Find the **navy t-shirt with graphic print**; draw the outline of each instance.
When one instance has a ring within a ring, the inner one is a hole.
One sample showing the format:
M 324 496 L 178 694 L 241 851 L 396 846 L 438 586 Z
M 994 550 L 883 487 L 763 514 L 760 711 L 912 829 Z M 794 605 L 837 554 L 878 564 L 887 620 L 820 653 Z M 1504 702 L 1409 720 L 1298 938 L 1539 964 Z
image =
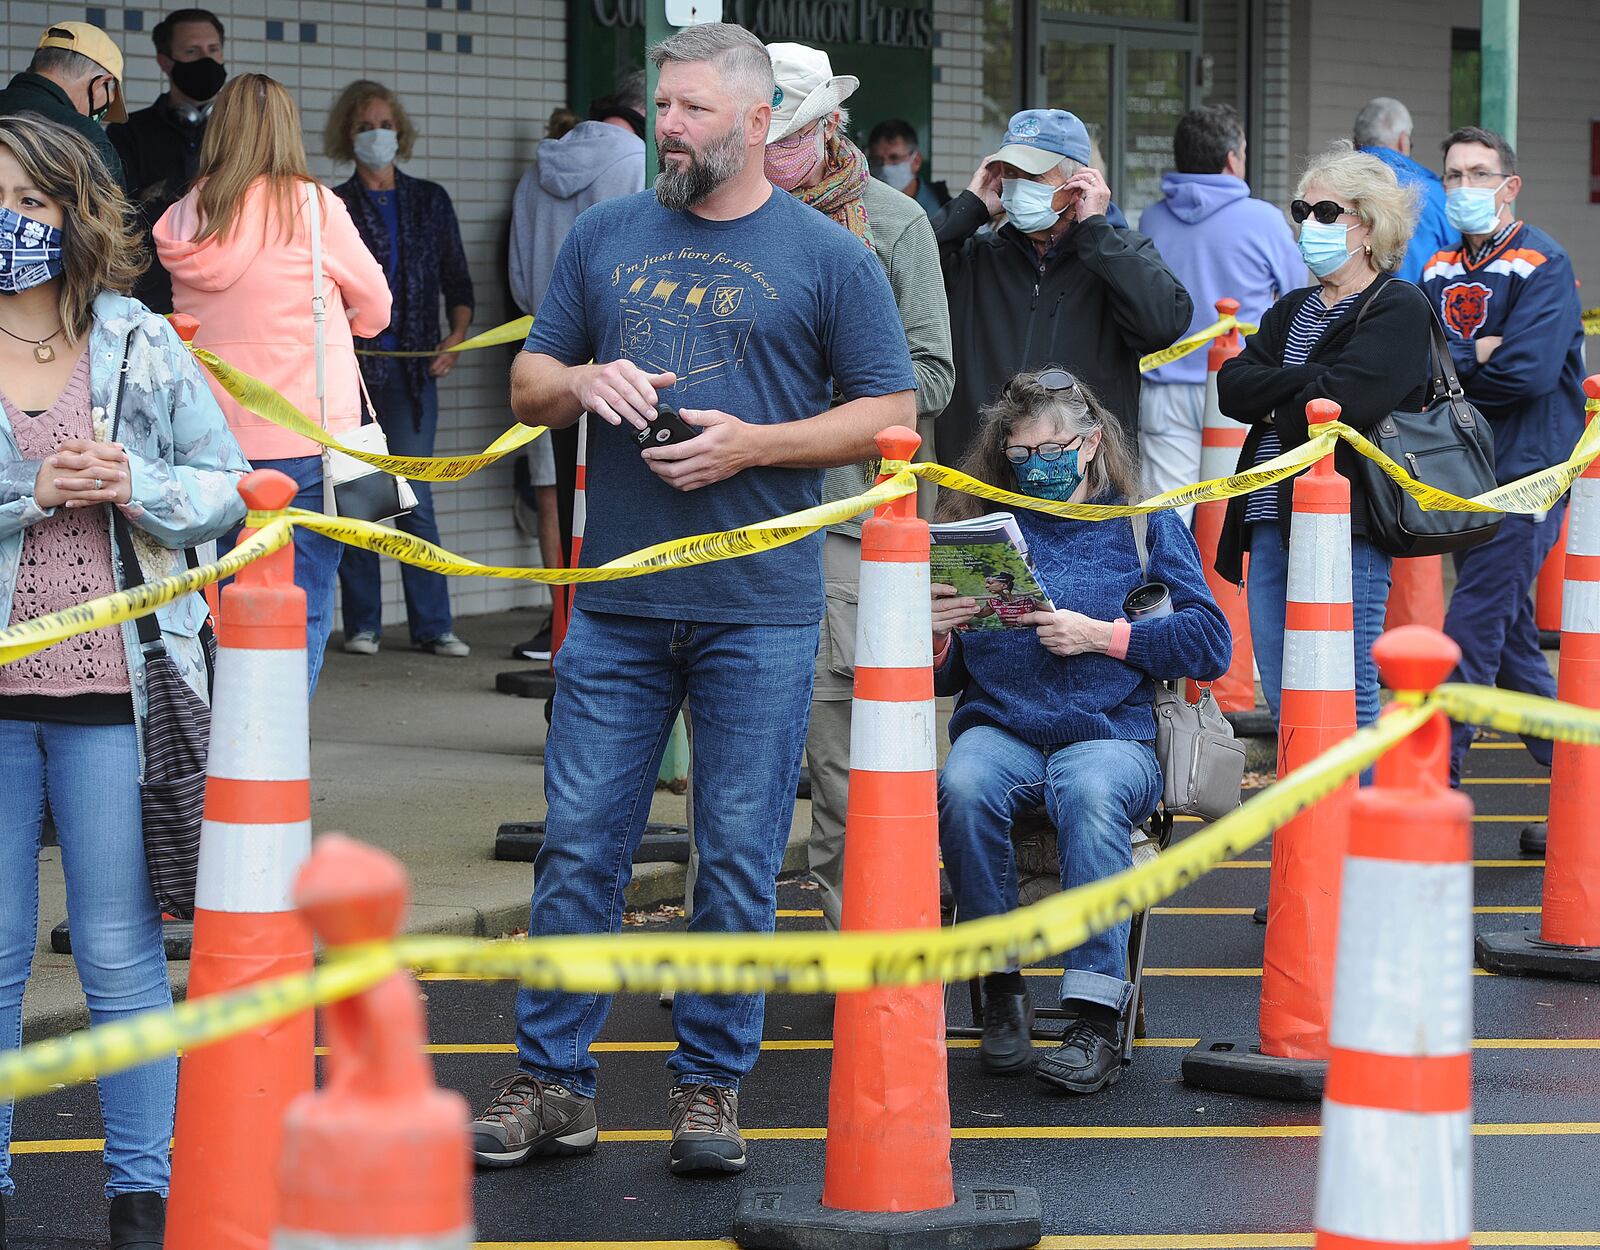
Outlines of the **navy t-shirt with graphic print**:
M 649 373 L 673 372 L 679 380 L 661 398 L 676 409 L 719 409 L 747 422 L 771 424 L 808 418 L 828 411 L 835 387 L 849 400 L 915 389 L 906 339 L 886 276 L 871 249 L 820 212 L 775 189 L 760 209 L 733 221 L 714 221 L 667 209 L 648 191 L 598 204 L 580 215 L 565 241 L 524 349 L 573 365 L 627 358 Z M 581 563 L 588 568 L 661 541 L 746 525 L 819 504 L 821 469 L 753 468 L 700 490 L 678 491 L 651 472 L 631 437 L 634 427 L 590 418 L 587 457 L 587 519 Z M 770 552 L 628 580 L 579 586 L 575 602 L 585 610 L 718 623 L 807 624 L 824 615 L 819 534 Z

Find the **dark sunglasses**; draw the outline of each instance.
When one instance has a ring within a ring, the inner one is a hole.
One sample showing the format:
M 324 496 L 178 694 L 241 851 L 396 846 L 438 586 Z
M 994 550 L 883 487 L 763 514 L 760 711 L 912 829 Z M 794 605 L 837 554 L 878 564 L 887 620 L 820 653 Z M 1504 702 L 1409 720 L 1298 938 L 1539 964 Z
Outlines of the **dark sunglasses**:
M 1312 204 L 1298 198 L 1290 204 L 1290 215 L 1295 224 L 1303 224 L 1308 217 L 1314 217 L 1319 224 L 1333 225 L 1341 214 L 1357 215 L 1353 211 L 1333 201 L 1325 200 Z
M 1074 390 L 1078 384 L 1076 378 L 1071 373 L 1061 369 L 1049 369 L 1038 375 L 1035 381 L 1038 386 L 1050 393 L 1059 393 Z M 1014 396 L 1013 389 L 1017 379 L 1013 379 L 1007 382 L 1004 391 L 1010 396 Z

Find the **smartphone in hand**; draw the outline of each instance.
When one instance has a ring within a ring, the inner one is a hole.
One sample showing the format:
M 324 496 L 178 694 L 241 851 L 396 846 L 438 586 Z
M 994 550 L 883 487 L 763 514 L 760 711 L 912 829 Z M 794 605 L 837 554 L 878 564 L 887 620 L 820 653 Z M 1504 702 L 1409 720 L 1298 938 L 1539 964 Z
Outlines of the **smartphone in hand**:
M 644 429 L 633 430 L 634 441 L 642 449 L 667 446 L 683 442 L 698 435 L 700 430 L 683 419 L 677 411 L 666 405 L 659 405 L 655 415 Z

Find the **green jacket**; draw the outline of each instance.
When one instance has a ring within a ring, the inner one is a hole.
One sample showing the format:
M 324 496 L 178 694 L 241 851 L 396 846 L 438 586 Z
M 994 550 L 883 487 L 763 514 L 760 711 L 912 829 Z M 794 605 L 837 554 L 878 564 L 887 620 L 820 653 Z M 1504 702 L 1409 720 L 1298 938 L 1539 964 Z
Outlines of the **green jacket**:
M 94 146 L 112 177 L 119 186 L 125 186 L 123 166 L 102 125 L 83 115 L 74 107 L 65 91 L 51 79 L 29 72 L 16 74 L 5 89 L 0 91 L 0 116 L 32 112 L 77 131 Z

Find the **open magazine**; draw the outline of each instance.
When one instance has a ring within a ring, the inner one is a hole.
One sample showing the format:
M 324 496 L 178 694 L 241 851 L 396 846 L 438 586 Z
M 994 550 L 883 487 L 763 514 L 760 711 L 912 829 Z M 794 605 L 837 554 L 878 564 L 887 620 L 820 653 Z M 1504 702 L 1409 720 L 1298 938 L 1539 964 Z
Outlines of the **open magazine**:
M 929 525 L 932 544 L 930 564 L 931 581 L 953 586 L 962 595 L 979 601 L 979 613 L 962 629 L 985 630 L 1032 627 L 1020 625 L 1020 618 L 1030 612 L 1054 610 L 1054 605 L 1042 589 L 1025 540 L 1013 514 L 998 512 L 962 521 Z

